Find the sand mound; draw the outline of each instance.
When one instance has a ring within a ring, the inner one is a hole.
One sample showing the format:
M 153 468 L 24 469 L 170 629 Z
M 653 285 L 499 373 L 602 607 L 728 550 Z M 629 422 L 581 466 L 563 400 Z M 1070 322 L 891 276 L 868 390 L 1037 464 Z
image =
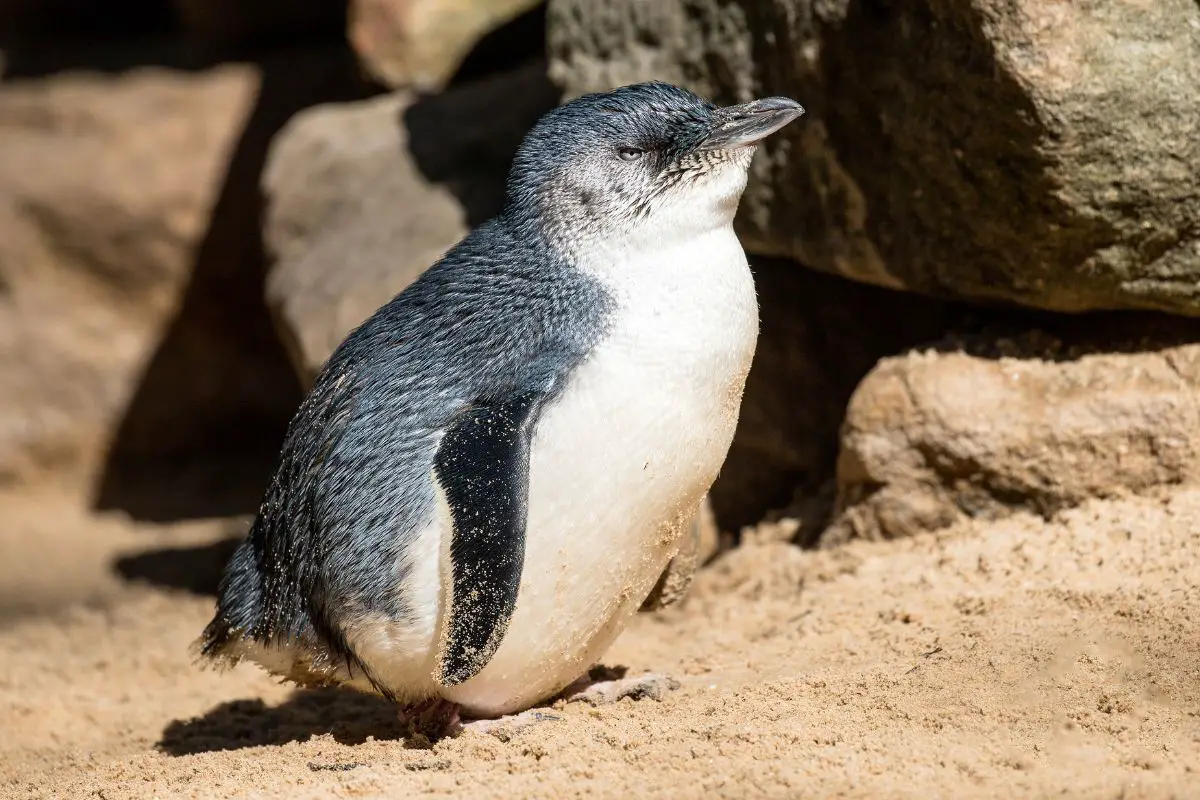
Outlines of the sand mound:
M 939 535 L 811 553 L 783 544 L 752 544 L 727 554 L 703 572 L 684 606 L 640 617 L 604 660 L 631 670 L 670 672 L 683 686 L 660 701 L 631 699 L 597 709 L 578 702 L 549 708 L 545 720 L 506 739 L 472 731 L 424 750 L 400 738 L 393 711 L 380 700 L 339 692 L 295 693 L 247 665 L 223 674 L 196 669 L 186 649 L 210 614 L 211 566 L 228 551 L 229 524 L 206 523 L 167 529 L 78 514 L 51 497 L 5 501 L 0 588 L 0 791 L 9 797 L 197 798 L 451 797 L 981 797 L 985 796 L 1166 797 L 1190 792 L 1200 757 L 1200 490 L 1160 498 L 1091 502 L 1048 523 L 1032 517 L 960 525 Z

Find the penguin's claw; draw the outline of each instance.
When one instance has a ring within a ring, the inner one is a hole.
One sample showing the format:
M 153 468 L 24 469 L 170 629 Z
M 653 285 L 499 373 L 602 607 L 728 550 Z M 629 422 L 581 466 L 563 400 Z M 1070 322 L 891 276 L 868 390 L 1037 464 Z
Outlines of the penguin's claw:
M 457 735 L 463 727 L 459 714 L 459 705 L 439 698 L 436 698 L 402 708 L 399 713 L 401 722 L 410 738 L 423 739 L 429 743 L 448 737 Z

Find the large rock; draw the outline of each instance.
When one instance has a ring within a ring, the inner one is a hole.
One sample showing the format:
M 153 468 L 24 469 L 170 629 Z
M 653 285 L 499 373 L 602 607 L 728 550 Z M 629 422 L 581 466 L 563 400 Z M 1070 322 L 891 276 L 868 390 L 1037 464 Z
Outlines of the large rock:
M 499 211 L 510 160 L 528 128 L 557 102 L 557 94 L 545 78 L 544 64 L 536 64 L 427 98 L 401 92 L 359 103 L 318 107 L 297 116 L 275 141 L 263 180 L 267 198 L 266 241 L 275 262 L 268 281 L 268 298 L 299 373 L 308 383 L 345 335 L 412 281 L 476 225 Z
M 476 43 L 489 33 L 542 4 L 545 0 L 350 0 L 349 38 L 367 71 L 376 79 L 389 86 L 431 91 L 444 88 Z
M 1163 341 L 1131 339 L 1114 345 L 1112 334 L 1094 330 L 1077 339 L 1095 344 L 1108 337 L 1104 347 L 1081 349 L 1052 334 L 1032 334 L 1016 340 L 1001 339 L 984 348 L 964 341 L 885 360 L 858 386 L 847 412 L 838 467 L 838 517 L 823 538 L 827 545 L 853 538 L 894 538 L 945 527 L 965 516 L 994 518 L 1025 510 L 1047 517 L 1091 498 L 1145 492 L 1200 480 L 1200 344 L 1180 343 L 1200 338 L 1194 330 Z
M 738 227 L 749 248 L 875 284 L 963 298 L 1000 299 L 1053 310 L 1143 307 L 1200 315 L 1200 73 L 1200 6 L 1193 0 L 1057 2 L 1006 0 L 749 0 L 667 0 L 663 2 L 551 0 L 548 25 L 554 78 L 572 95 L 653 77 L 682 83 L 725 103 L 766 94 L 788 94 L 804 103 L 811 114 L 770 140 L 757 160 Z
M 64 478 L 96 471 L 160 336 L 174 314 L 192 270 L 195 249 L 204 236 L 230 154 L 254 100 L 258 77 L 251 68 L 225 67 L 197 75 L 147 69 L 119 77 L 77 75 L 5 84 L 0 93 L 0 481 L 8 482 L 53 472 Z
M 328 48 L 310 47 L 263 54 L 255 64 L 202 69 L 126 68 L 110 73 L 73 71 L 0 84 L 0 295 L 0 473 L 7 482 L 53 479 L 68 485 L 78 499 L 153 520 L 243 513 L 255 509 L 288 421 L 300 398 L 300 387 L 265 305 L 259 181 L 269 140 L 300 107 L 363 94 L 345 45 Z M 172 41 L 58 50 L 48 56 L 99 65 L 146 63 Z

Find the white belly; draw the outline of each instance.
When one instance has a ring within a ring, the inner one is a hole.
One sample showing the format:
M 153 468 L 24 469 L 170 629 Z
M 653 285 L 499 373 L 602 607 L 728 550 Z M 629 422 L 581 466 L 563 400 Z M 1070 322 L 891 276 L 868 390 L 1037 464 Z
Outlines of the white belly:
M 678 547 L 679 535 L 715 479 L 733 438 L 745 378 L 753 355 L 759 325 L 753 283 L 739 244 L 732 235 L 655 263 L 629 265 L 642 279 L 617 288 L 624 295 L 610 335 L 576 371 L 566 391 L 539 421 L 532 450 L 526 556 L 517 607 L 501 647 L 479 676 L 443 694 L 475 712 L 506 713 L 540 700 L 578 677 L 601 655 L 643 601 Z
M 437 693 L 477 715 L 496 715 L 523 709 L 557 692 L 579 676 L 601 655 L 642 603 L 678 547 L 679 534 L 714 481 L 732 441 L 745 380 L 755 348 L 759 318 L 753 281 L 737 238 L 728 229 L 638 264 L 626 264 L 613 288 L 619 303 L 609 335 L 574 373 L 564 393 L 541 416 L 532 445 L 525 563 L 516 608 L 500 648 L 479 675 L 454 688 L 437 687 L 432 680 L 437 618 L 442 608 L 450 529 L 446 514 L 421 537 L 406 593 L 414 604 L 432 612 L 415 627 L 366 619 L 349 635 L 356 652 L 401 697 Z

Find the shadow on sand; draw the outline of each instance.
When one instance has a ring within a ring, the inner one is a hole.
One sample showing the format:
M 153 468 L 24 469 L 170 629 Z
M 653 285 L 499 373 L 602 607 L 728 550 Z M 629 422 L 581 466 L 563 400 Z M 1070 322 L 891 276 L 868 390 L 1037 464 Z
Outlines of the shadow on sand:
M 222 703 L 199 717 L 184 721 L 173 721 L 164 730 L 157 747 L 163 752 L 175 756 L 302 742 L 319 735 L 329 734 L 342 745 L 359 745 L 371 738 L 382 740 L 400 740 L 406 735 L 396 705 L 380 697 L 343 689 L 298 690 L 280 706 L 269 707 L 261 699 L 245 699 Z

